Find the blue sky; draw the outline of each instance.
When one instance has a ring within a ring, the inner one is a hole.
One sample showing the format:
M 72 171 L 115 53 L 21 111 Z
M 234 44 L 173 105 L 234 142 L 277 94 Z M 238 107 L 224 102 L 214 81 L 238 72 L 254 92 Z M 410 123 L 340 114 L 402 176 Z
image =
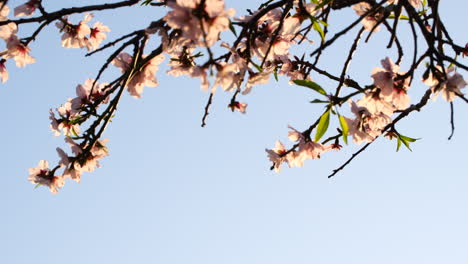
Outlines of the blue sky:
M 0 194 L 0 263 L 17 264 L 133 263 L 234 263 L 252 264 L 261 263 L 465 263 L 467 258 L 468 234 L 466 155 L 468 125 L 463 117 L 468 106 L 460 102 L 455 103 L 456 130 L 454 138 L 449 142 L 449 105 L 440 98 L 420 113 L 415 113 L 398 126 L 404 134 L 421 139 L 413 144 L 413 153 L 404 149 L 395 153 L 396 143 L 381 138 L 333 179 L 325 177 L 359 148 L 352 145 L 324 154 L 320 160 L 308 161 L 302 169 L 283 169 L 280 175 L 272 172 L 264 149 L 273 147 L 276 139 L 287 141 L 287 125 L 303 130 L 318 117 L 322 107 L 307 103 L 317 96 L 304 88 L 289 85 L 285 79 L 254 88 L 251 94 L 239 99 L 249 104 L 246 115 L 231 112 L 226 107 L 231 95 L 217 91 L 206 128 L 201 128 L 200 124 L 208 94 L 199 90 L 199 80 L 166 77 L 162 68 L 158 74 L 160 87 L 146 88 L 140 100 L 125 96 L 116 117 L 105 134 L 109 141 L 110 156 L 102 161 L 103 168 L 84 175 L 80 184 L 69 181 L 58 195 L 51 195 L 46 188 L 35 189 L 27 180 L 27 169 L 36 166 L 39 160 L 57 161 L 55 147 L 63 145 L 63 139 L 54 137 L 49 128 L 48 109 L 57 107 L 74 94 L 75 86 L 95 74 L 105 54 L 83 59 L 84 51 L 61 49 L 59 31 L 52 25 L 31 47 L 38 62 L 21 70 L 10 65 L 10 79 L 2 88 L 4 99 L 0 107 L 4 120 L 0 136 L 3 140 L 1 156 L 4 186 Z M 110 39 L 148 24 L 146 18 L 162 16 L 156 9 L 129 8 L 121 11 L 96 14 L 96 18 L 111 27 Z M 371 42 L 358 50 L 351 74 L 364 82 L 371 82 L 370 73 L 382 58 L 396 54 L 375 47 L 389 39 L 382 31 Z M 464 26 L 457 23 L 464 14 L 464 9 L 442 1 L 442 12 L 456 41 L 464 43 Z M 351 42 L 344 40 L 329 54 L 322 66 L 337 71 Z M 256 4 L 227 1 L 227 5 L 237 7 L 239 16 L 244 8 L 256 9 Z M 427 87 L 416 81 L 410 94 L 416 98 Z M 317 76 L 323 87 L 335 87 Z M 337 18 L 337 25 L 351 12 Z M 79 1 L 81 5 L 94 1 Z

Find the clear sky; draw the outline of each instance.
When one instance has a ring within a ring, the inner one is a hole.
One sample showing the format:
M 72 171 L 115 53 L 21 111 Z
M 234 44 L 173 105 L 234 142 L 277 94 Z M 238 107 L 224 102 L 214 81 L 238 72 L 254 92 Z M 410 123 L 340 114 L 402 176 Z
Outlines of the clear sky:
M 352 145 L 324 154 L 320 160 L 307 161 L 303 169 L 283 169 L 280 174 L 272 172 L 264 149 L 273 147 L 276 139 L 287 141 L 287 124 L 303 130 L 318 117 L 322 107 L 307 103 L 317 95 L 301 87 L 289 85 L 286 79 L 255 87 L 250 95 L 238 98 L 249 104 L 246 115 L 231 112 L 226 108 L 231 95 L 217 91 L 206 128 L 199 127 L 208 94 L 199 90 L 199 80 L 165 77 L 165 66 L 157 73 L 160 87 L 146 88 L 140 100 L 125 96 L 114 120 L 105 134 L 109 141 L 110 156 L 102 161 L 103 168 L 84 175 L 80 184 L 69 181 L 57 195 L 51 195 L 47 188 L 35 188 L 27 180 L 27 169 L 36 166 L 40 159 L 57 162 L 55 147 L 64 145 L 62 137 L 54 137 L 49 128 L 48 109 L 57 107 L 74 95 L 75 85 L 94 75 L 106 53 L 83 59 L 84 51 L 61 48 L 59 31 L 52 25 L 30 47 L 38 62 L 20 70 L 9 64 L 10 79 L 2 88 L 3 99 L 0 108 L 3 118 L 0 136 L 3 140 L 0 161 L 4 186 L 0 194 L 0 263 L 11 264 L 153 263 L 176 264 L 267 264 L 403 263 L 466 263 L 468 256 L 467 171 L 466 139 L 468 124 L 464 115 L 468 105 L 455 101 L 456 132 L 450 142 L 449 107 L 441 98 L 399 124 L 398 128 L 406 135 L 422 139 L 413 144 L 413 153 L 403 148 L 397 154 L 395 141 L 380 139 L 333 179 L 325 177 L 359 148 Z M 111 27 L 110 39 L 147 25 L 149 20 L 161 17 L 156 8 L 128 8 L 124 10 L 96 13 L 96 19 Z M 388 41 L 388 35 L 382 31 L 369 43 L 359 48 L 350 74 L 367 83 L 371 82 L 370 73 L 386 55 L 395 58 L 395 53 L 376 47 Z M 442 13 L 457 42 L 466 43 L 464 20 L 466 7 L 460 2 L 441 1 Z M 351 42 L 342 40 L 322 65 L 337 73 Z M 227 5 L 236 7 L 239 16 L 245 8 L 256 9 L 256 1 L 227 1 Z M 416 98 L 427 88 L 416 79 L 410 95 Z M 96 1 L 60 1 L 71 7 Z M 335 18 L 338 25 L 354 13 L 346 12 Z M 317 76 L 323 87 L 336 87 Z M 48 4 L 58 10 L 57 4 Z

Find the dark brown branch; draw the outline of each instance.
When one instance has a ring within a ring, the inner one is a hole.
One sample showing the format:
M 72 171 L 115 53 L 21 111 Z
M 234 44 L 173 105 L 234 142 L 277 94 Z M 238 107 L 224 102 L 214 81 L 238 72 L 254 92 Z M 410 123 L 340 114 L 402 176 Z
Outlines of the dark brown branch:
M 448 140 L 451 140 L 452 136 L 453 137 L 455 129 L 454 120 L 454 106 L 453 102 L 450 102 L 450 119 L 451 129 L 451 133 L 448 138 Z
M 206 122 L 205 121 L 209 113 L 209 107 L 211 106 L 213 97 L 214 96 L 214 92 L 211 92 L 208 100 L 204 110 L 204 115 L 203 115 L 201 127 L 205 127 L 206 126 Z

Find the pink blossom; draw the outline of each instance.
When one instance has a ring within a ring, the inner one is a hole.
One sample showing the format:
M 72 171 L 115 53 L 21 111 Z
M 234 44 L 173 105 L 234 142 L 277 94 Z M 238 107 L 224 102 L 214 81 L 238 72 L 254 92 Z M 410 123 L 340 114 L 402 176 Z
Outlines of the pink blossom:
M 310 76 L 305 77 L 307 76 L 306 75 L 303 69 L 300 69 L 296 62 L 291 61 L 288 59 L 287 61 L 283 61 L 283 64 L 281 68 L 278 73 L 281 75 L 285 75 L 289 77 L 290 79 L 288 83 L 292 86 L 294 84 L 293 80 L 311 80 Z
M 205 5 L 201 14 L 196 14 L 195 10 L 199 10 L 200 0 L 177 0 L 175 1 L 168 1 L 167 6 L 173 9 L 164 18 L 164 19 L 170 27 L 181 30 L 183 38 L 193 40 L 198 46 L 212 46 L 218 39 L 220 33 L 229 29 L 229 18 L 234 15 L 234 9 L 224 10 L 224 0 L 209 0 L 205 1 Z
M 107 37 L 105 32 L 110 32 L 110 28 L 104 25 L 100 22 L 96 22 L 91 29 L 89 38 L 85 38 L 86 42 L 86 46 L 88 50 L 89 51 L 96 50 L 102 42 L 102 41 L 106 39 Z
M 164 56 L 165 55 L 161 54 L 156 56 L 150 60 L 137 72 L 136 72 L 128 83 L 127 88 L 131 96 L 138 98 L 140 98 L 142 93 L 145 86 L 154 87 L 158 85 L 158 83 L 155 77 L 155 72 L 159 69 L 158 65 L 164 60 Z M 124 73 L 130 69 L 133 59 L 129 54 L 123 52 L 116 57 L 112 62 L 113 65 L 121 69 L 121 72 Z M 141 57 L 144 59 L 147 56 L 145 55 Z
M 5 25 L 1 26 L 0 27 L 0 38 L 6 41 L 11 38 L 15 38 L 16 37 L 17 29 L 17 24 L 12 22 Z
M 2 81 L 2 83 L 4 83 L 8 80 L 9 76 L 8 72 L 6 68 L 5 63 L 6 62 L 3 58 L 1 61 L 0 59 L 0 77 Z
M 249 73 L 249 77 L 247 81 L 245 90 L 241 93 L 244 94 L 244 95 L 250 93 L 251 90 L 254 85 L 260 84 L 264 84 L 268 83 L 271 72 L 265 71 L 261 72 L 255 73 Z
M 109 83 L 95 83 L 94 79 L 88 78 L 83 85 L 81 84 L 77 85 L 76 90 L 77 97 L 71 100 L 72 106 L 73 111 L 79 111 L 82 106 L 93 103 L 100 100 L 100 104 L 107 104 L 109 100 L 108 96 L 104 97 L 106 94 L 105 90 Z
M 196 78 L 200 77 L 202 82 L 201 85 L 202 90 L 207 90 L 209 86 L 209 81 L 208 83 L 207 75 L 204 69 L 196 64 L 194 60 L 196 56 L 192 55 L 193 48 L 184 48 L 182 49 L 172 50 L 170 54 L 173 56 L 170 60 L 169 67 L 170 65 L 170 70 L 167 71 L 168 74 L 177 77 L 182 75 L 186 75 L 191 77 Z
M 108 156 L 108 152 L 107 149 L 104 144 L 108 141 L 108 139 L 104 139 L 100 141 L 98 139 L 89 152 L 85 153 L 83 157 L 74 162 L 74 169 L 78 171 L 82 171 L 91 172 L 95 170 L 95 168 L 100 168 L 99 160 L 104 157 Z
M 256 39 L 253 47 L 253 51 L 256 56 L 263 60 L 265 56 L 267 56 L 266 60 L 270 61 L 275 60 L 288 61 L 289 49 L 300 28 L 301 20 L 297 17 L 292 16 L 285 18 L 282 27 L 273 41 L 272 38 L 279 26 L 282 12 L 278 9 L 273 9 L 261 18 L 258 22 L 259 37 Z
M 234 112 L 236 110 L 244 114 L 246 113 L 246 111 L 247 103 L 243 103 L 236 101 L 229 103 L 228 107 L 231 108 L 232 112 Z
M 289 167 L 302 167 L 305 160 L 310 159 L 315 159 L 319 158 L 322 153 L 331 149 L 331 147 L 325 146 L 321 144 L 307 139 L 302 133 L 290 126 L 289 127 L 290 131 L 288 133 L 288 138 L 294 142 L 298 142 L 298 151 L 292 152 L 288 160 Z
M 218 70 L 215 82 L 213 86 L 214 91 L 218 85 L 222 87 L 225 91 L 238 90 L 245 74 L 246 68 L 245 60 L 240 60 L 233 63 L 220 62 L 218 65 Z
M 14 59 L 17 67 L 24 67 L 28 64 L 34 63 L 36 59 L 29 55 L 30 49 L 30 48 L 21 43 L 21 42 L 16 35 L 12 35 L 7 41 L 7 53 L 3 56 L 7 59 L 10 58 Z
M 437 66 L 436 71 L 443 77 L 439 77 L 444 80 L 439 85 L 439 81 L 430 71 L 430 73 L 427 79 L 423 80 L 425 84 L 431 86 L 431 89 L 435 96 L 433 97 L 434 101 L 441 92 L 442 96 L 446 101 L 451 102 L 455 99 L 455 96 L 463 94 L 460 89 L 464 88 L 467 84 L 462 75 L 453 71 L 455 71 L 454 67 L 451 67 L 446 70 L 446 74 L 444 77 L 443 75 L 441 66 Z
M 381 112 L 374 114 L 370 113 L 368 109 L 364 107 L 358 105 L 354 102 L 350 100 L 351 107 L 351 111 L 355 114 L 355 119 L 345 118 L 346 122 L 347 121 L 349 129 L 349 135 L 353 135 L 353 141 L 358 144 L 362 142 L 372 142 L 375 138 L 381 134 L 382 129 L 392 121 L 389 116 Z
M 85 36 L 91 34 L 91 29 L 85 24 L 92 19 L 93 15 L 89 13 L 87 13 L 82 21 L 80 21 L 76 26 L 67 21 L 67 17 L 62 18 L 63 21 L 57 22 L 56 25 L 60 30 L 64 32 L 62 36 L 62 47 L 69 48 L 82 48 L 87 46 L 88 38 Z
M 372 76 L 371 76 L 374 80 L 374 85 L 380 89 L 380 97 L 389 102 L 395 107 L 395 110 L 402 110 L 408 107 L 410 99 L 407 93 L 408 88 L 409 90 L 410 78 L 401 79 L 399 76 L 403 75 L 406 73 L 398 72 L 399 66 L 393 63 L 392 60 L 387 57 L 381 61 L 383 68 L 376 67 L 372 72 Z
M 358 106 L 364 107 L 368 110 L 370 114 L 374 115 L 376 114 L 383 113 L 389 116 L 391 116 L 395 110 L 395 109 L 392 104 L 383 99 L 380 95 L 380 89 L 376 89 L 378 90 L 371 91 L 366 93 L 365 97 L 362 98 L 356 102 Z
M 265 149 L 268 155 L 269 160 L 274 163 L 273 167 L 275 171 L 275 172 L 279 173 L 283 162 L 287 161 L 287 157 L 285 156 L 286 150 L 283 145 L 278 139 L 275 144 L 275 148 L 271 149 Z
M 9 7 L 8 7 L 5 2 L 5 4 L 2 4 L 0 11 L 0 21 L 4 21 L 9 19 L 7 17 L 10 11 Z
M 80 133 L 80 129 L 79 124 L 74 121 L 79 117 L 76 111 L 72 107 L 72 99 L 68 99 L 66 103 L 58 108 L 56 109 L 60 116 L 59 120 L 56 118 L 54 113 L 50 109 L 50 117 L 51 123 L 50 127 L 53 132 L 54 130 L 55 136 L 59 136 L 61 130 L 65 136 L 75 136 Z
M 63 187 L 64 183 L 64 178 L 59 176 L 58 177 L 54 176 L 52 172 L 49 168 L 48 162 L 44 160 L 41 160 L 36 168 L 29 168 L 29 175 L 28 179 L 32 184 L 36 184 L 43 185 L 47 186 L 53 194 L 56 194 L 59 188 Z
M 302 167 L 304 163 L 305 160 L 310 159 L 316 159 L 321 157 L 319 156 L 329 148 L 325 148 L 322 144 L 312 141 L 308 141 L 300 140 L 299 143 L 299 149 L 295 152 L 294 159 L 290 159 L 291 167 L 295 166 L 296 167 Z
M 32 16 L 35 11 L 39 5 L 40 1 L 38 0 L 29 0 L 29 1 L 22 5 L 18 6 L 14 9 L 14 14 L 16 17 L 25 16 Z
M 61 148 L 56 149 L 58 153 L 60 158 L 59 165 L 61 167 L 66 167 L 62 175 L 63 179 L 70 178 L 76 181 L 76 182 L 80 182 L 82 171 L 78 170 L 77 170 L 73 167 L 68 167 L 71 163 L 72 162 L 70 158 Z
M 377 32 L 380 30 L 379 26 L 375 27 L 377 23 L 380 18 L 381 14 L 377 12 L 371 15 L 364 17 L 361 21 L 366 31 L 372 31 Z M 356 15 L 362 16 L 366 13 L 372 8 L 370 4 L 366 2 L 361 2 L 352 6 L 353 10 L 358 14 Z

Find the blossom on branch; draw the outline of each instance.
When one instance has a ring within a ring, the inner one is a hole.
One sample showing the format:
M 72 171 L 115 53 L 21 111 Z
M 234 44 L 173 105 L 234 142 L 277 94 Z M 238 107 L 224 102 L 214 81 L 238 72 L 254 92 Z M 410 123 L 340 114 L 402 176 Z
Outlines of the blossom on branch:
M 100 22 L 96 22 L 90 30 L 89 37 L 85 37 L 85 41 L 86 45 L 88 51 L 92 51 L 97 49 L 102 42 L 103 41 L 107 38 L 106 32 L 110 32 L 110 28 L 104 25 Z
M 244 114 L 246 113 L 247 103 L 243 103 L 236 101 L 232 101 L 228 106 L 232 111 L 233 113 L 236 110 Z
M 56 194 L 59 188 L 63 187 L 64 183 L 64 178 L 60 176 L 57 177 L 53 175 L 52 171 L 49 169 L 49 165 L 47 161 L 41 160 L 36 168 L 29 168 L 29 175 L 28 179 L 32 184 L 36 184 L 43 185 L 48 187 L 52 193 Z
M 351 110 L 355 114 L 355 119 L 345 118 L 349 128 L 349 135 L 353 136 L 353 141 L 357 144 L 364 142 L 370 143 L 378 136 L 382 133 L 382 129 L 392 121 L 392 120 L 389 116 L 382 112 L 372 114 L 366 107 L 359 106 L 354 102 L 350 100 Z
M 372 77 L 374 81 L 375 86 L 380 89 L 380 95 L 383 99 L 392 104 L 395 110 L 402 110 L 408 107 L 410 99 L 407 93 L 408 88 L 409 90 L 410 78 L 409 77 L 402 79 L 402 77 L 405 73 L 399 71 L 399 66 L 393 63 L 392 60 L 387 57 L 381 61 L 383 68 L 377 67 L 372 71 Z
M 30 49 L 30 48 L 26 46 L 20 41 L 16 35 L 12 35 L 7 41 L 7 53 L 3 57 L 7 59 L 12 57 L 15 61 L 17 67 L 24 67 L 28 64 L 34 63 L 36 61 L 33 57 L 29 55 Z
M 40 3 L 40 0 L 29 0 L 29 1 L 22 5 L 18 6 L 14 9 L 14 14 L 16 17 L 27 16 L 32 16 L 35 11 L 38 7 Z
M 86 23 L 90 21 L 93 17 L 93 14 L 87 13 L 82 21 L 81 21 L 76 25 L 71 24 L 68 20 L 67 16 L 63 17 L 60 21 L 56 23 L 57 29 L 58 27 L 62 33 L 63 30 L 64 34 L 62 36 L 62 47 L 69 48 L 83 48 L 87 46 L 88 38 L 85 36 L 91 34 L 91 29 Z
M 139 68 L 138 71 L 133 73 L 129 80 L 127 85 L 127 89 L 131 96 L 138 98 L 140 98 L 142 93 L 145 86 L 154 87 L 158 85 L 158 83 L 155 77 L 155 72 L 159 69 L 158 65 L 164 60 L 164 56 L 165 55 L 161 54 L 156 56 L 150 60 L 144 65 Z M 125 73 L 133 67 L 133 58 L 127 53 L 123 52 L 116 57 L 112 62 L 112 64 L 120 69 L 122 73 Z M 146 59 L 146 55 L 142 55 L 142 59 Z
M 434 95 L 433 99 L 435 100 L 440 93 L 444 99 L 449 102 L 453 102 L 453 101 L 457 95 L 462 95 L 460 89 L 464 88 L 467 84 L 462 75 L 453 71 L 455 71 L 454 67 L 449 67 L 446 71 L 445 77 L 442 72 L 442 69 L 439 65 L 435 70 L 437 74 L 433 76 L 432 71 L 425 80 L 423 78 L 423 82 L 427 85 L 431 86 L 431 89 Z M 439 77 L 436 77 L 438 73 Z M 439 81 L 442 80 L 442 82 Z
M 377 24 L 382 16 L 380 12 L 376 12 L 368 15 L 364 17 L 361 21 L 366 31 L 379 32 L 380 28 Z M 372 9 L 372 6 L 368 3 L 364 1 L 352 6 L 353 10 L 355 10 L 356 14 L 360 16 L 364 15 Z
M 164 19 L 170 27 L 181 30 L 183 38 L 191 40 L 198 46 L 211 46 L 218 41 L 220 33 L 229 29 L 229 17 L 234 16 L 234 9 L 224 10 L 224 0 L 208 0 L 204 1 L 200 0 L 169 0 L 166 5 L 173 9 L 164 18 Z
M 2 82 L 3 83 L 4 83 L 8 80 L 9 76 L 8 72 L 5 65 L 6 60 L 2 59 L 1 61 L 0 59 L 0 78 Z

